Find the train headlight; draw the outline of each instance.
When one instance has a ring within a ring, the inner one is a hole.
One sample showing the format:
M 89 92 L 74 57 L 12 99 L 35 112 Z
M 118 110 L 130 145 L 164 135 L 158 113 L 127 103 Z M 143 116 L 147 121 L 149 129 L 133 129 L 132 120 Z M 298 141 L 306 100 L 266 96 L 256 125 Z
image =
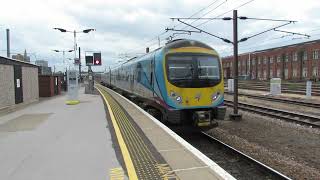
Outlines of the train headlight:
M 180 102 L 181 104 L 182 100 L 181 96 L 176 96 L 176 100 L 179 104 Z
M 218 100 L 218 98 L 220 94 L 218 91 L 216 94 L 215 92 L 212 96 L 212 101 L 215 101 L 217 98 Z

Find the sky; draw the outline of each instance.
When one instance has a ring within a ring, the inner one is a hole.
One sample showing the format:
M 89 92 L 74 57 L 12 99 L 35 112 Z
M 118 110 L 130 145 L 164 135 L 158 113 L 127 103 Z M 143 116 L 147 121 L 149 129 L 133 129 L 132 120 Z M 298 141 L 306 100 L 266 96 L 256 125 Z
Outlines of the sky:
M 74 53 L 66 53 L 64 64 L 62 53 L 57 53 L 52 50 L 69 50 L 74 48 L 73 33 L 63 33 L 52 28 L 58 27 L 71 31 L 81 31 L 85 29 L 92 28 L 97 30 L 87 34 L 78 33 L 76 38 L 77 44 L 82 49 L 82 65 L 84 61 L 85 51 L 102 51 L 102 67 L 93 67 L 93 71 L 103 71 L 118 64 L 125 59 L 134 56 L 144 54 L 146 46 L 153 50 L 164 45 L 168 37 L 174 35 L 172 31 L 165 32 L 166 27 L 181 30 L 195 30 L 169 18 L 176 17 L 212 18 L 221 17 L 232 17 L 232 9 L 238 9 L 238 15 L 255 18 L 281 19 L 298 21 L 278 29 L 282 30 L 311 35 L 310 38 L 273 31 L 257 36 L 239 44 L 239 52 L 241 53 L 318 39 L 320 38 L 320 0 L 306 0 L 302 1 L 294 0 L 172 0 L 85 0 L 78 1 L 66 0 L 30 0 L 26 1 L 18 0 L 1 0 L 0 23 L 0 56 L 6 56 L 6 29 L 10 29 L 11 42 L 11 53 L 23 53 L 25 48 L 33 63 L 36 60 L 47 60 L 50 66 L 55 66 L 56 71 L 62 70 L 68 66 L 72 66 L 72 61 L 68 60 L 74 58 Z M 232 40 L 232 21 L 225 21 L 216 19 L 211 21 L 205 20 L 184 20 L 185 22 L 209 32 L 220 37 Z M 182 38 L 199 40 L 213 47 L 222 57 L 232 55 L 233 50 L 231 44 L 226 43 L 219 39 L 204 33 L 192 33 L 190 34 L 174 34 L 176 39 Z M 238 20 L 238 33 L 239 39 L 250 36 L 263 31 L 280 25 L 285 22 L 254 20 Z

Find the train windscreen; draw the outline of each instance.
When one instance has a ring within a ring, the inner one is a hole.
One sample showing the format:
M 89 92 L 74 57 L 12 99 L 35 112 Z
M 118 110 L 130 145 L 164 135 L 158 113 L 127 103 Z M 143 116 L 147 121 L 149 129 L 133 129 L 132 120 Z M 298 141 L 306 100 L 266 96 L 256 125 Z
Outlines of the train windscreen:
M 166 60 L 167 70 L 167 75 L 169 82 L 179 87 L 209 87 L 213 86 L 217 84 L 221 81 L 220 72 L 220 64 L 218 58 L 214 56 L 208 55 L 168 55 Z

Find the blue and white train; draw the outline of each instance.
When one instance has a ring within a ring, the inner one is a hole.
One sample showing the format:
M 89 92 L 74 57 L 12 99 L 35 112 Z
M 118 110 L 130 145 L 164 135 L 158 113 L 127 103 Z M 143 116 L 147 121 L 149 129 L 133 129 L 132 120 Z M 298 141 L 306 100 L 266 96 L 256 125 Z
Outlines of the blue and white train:
M 102 84 L 117 90 L 139 103 L 146 110 L 161 121 L 166 123 L 177 124 L 187 124 L 199 127 L 211 127 L 217 124 L 215 120 L 224 118 L 225 111 L 224 102 L 224 89 L 223 74 L 219 55 L 214 49 L 205 44 L 195 40 L 175 40 L 154 51 L 133 59 L 124 63 L 104 74 L 101 79 Z

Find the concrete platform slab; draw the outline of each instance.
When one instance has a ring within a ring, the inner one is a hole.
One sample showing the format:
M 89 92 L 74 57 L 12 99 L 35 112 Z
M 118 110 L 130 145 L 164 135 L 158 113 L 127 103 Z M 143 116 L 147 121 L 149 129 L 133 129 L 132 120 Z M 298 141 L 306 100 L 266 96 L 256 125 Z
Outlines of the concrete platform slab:
M 147 138 L 152 145 L 147 145 L 152 147 L 158 151 L 154 154 L 159 154 L 164 161 L 164 164 L 158 163 L 156 159 L 153 163 L 157 166 L 164 167 L 165 171 L 159 170 L 161 175 L 178 177 L 180 179 L 228 179 L 233 180 L 234 178 L 215 163 L 180 137 L 167 127 L 127 99 L 116 92 L 102 86 L 97 86 L 100 92 L 108 103 L 111 103 L 113 108 L 109 108 L 111 112 L 115 110 L 116 117 L 118 113 L 123 114 L 121 111 L 126 111 L 127 115 L 132 123 L 135 123 L 140 132 L 141 139 Z M 126 143 L 130 152 L 130 146 L 133 144 L 138 147 L 140 145 L 128 140 Z M 133 137 L 131 133 L 126 134 L 126 128 L 122 131 L 123 136 Z M 117 121 L 121 124 L 124 118 L 120 118 L 120 115 Z M 121 107 L 123 108 L 114 108 L 117 106 Z
M 35 180 L 78 179 L 109 179 L 110 172 L 115 172 L 112 170 L 121 168 L 114 151 L 110 133 L 106 128 L 107 124 L 103 102 L 100 96 L 83 94 L 84 89 L 81 89 L 79 94 L 80 104 L 72 106 L 65 105 L 66 97 L 62 95 L 54 98 L 30 105 L 24 108 L 0 117 L 0 147 L 1 151 L 0 156 L 0 180 L 21 180 L 30 179 Z

